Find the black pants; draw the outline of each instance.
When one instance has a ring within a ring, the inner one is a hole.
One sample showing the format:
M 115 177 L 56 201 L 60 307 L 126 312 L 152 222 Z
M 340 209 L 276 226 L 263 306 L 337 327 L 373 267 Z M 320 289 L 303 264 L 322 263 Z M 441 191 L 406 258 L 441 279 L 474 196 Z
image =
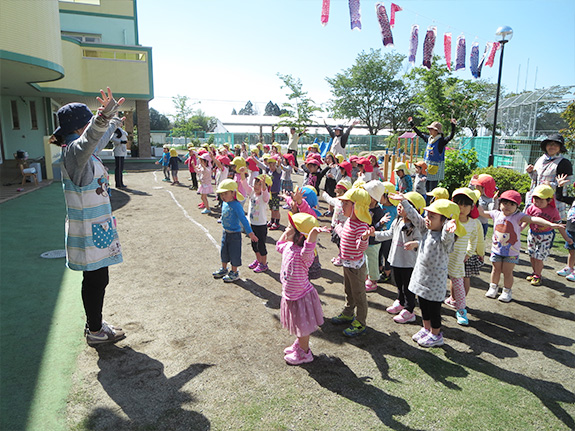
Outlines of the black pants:
M 190 176 L 192 180 L 193 188 L 197 189 L 198 187 L 197 174 L 194 172 L 190 172 Z
M 422 316 L 422 320 L 429 320 L 431 323 L 431 329 L 437 329 L 441 328 L 441 312 L 442 302 L 430 301 L 423 298 L 419 297 L 419 304 L 421 311 Z
M 116 188 L 124 186 L 122 173 L 124 168 L 124 157 L 115 157 L 115 182 Z
M 254 233 L 258 239 L 258 242 L 251 242 L 252 249 L 255 253 L 259 253 L 262 256 L 266 256 L 267 254 L 266 242 L 268 229 L 267 225 L 253 225 L 252 223 L 251 227 Z
M 408 287 L 413 269 L 414 268 L 408 268 L 392 267 L 393 274 L 398 291 L 398 299 L 401 305 L 405 307 L 411 314 L 415 307 L 415 294 L 409 291 Z
M 105 290 L 109 282 L 109 277 L 108 266 L 94 271 L 83 271 L 82 292 L 82 298 L 88 324 L 90 331 L 95 332 L 99 331 L 101 329 L 102 317 L 102 312 L 104 300 Z

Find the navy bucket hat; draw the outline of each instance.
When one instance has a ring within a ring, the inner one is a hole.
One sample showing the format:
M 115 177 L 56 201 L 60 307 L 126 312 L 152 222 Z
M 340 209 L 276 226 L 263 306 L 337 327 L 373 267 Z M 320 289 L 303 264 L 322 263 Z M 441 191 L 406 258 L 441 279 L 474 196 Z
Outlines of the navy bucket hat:
M 93 116 L 93 114 L 85 104 L 79 103 L 70 103 L 60 108 L 57 112 L 58 121 L 60 126 L 52 133 L 55 135 L 66 136 L 74 131 L 83 127 L 90 121 Z
M 562 153 L 566 153 L 567 151 L 565 144 L 564 137 L 561 135 L 557 133 L 550 135 L 544 139 L 541 143 L 541 148 L 544 153 L 546 153 L 546 147 L 549 142 L 555 142 L 559 144 L 560 144 L 560 152 Z

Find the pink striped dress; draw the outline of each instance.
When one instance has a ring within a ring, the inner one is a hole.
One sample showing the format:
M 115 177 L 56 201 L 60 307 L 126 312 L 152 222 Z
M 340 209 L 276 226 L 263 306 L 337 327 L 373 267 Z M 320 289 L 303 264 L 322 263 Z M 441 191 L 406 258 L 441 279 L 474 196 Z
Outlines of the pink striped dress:
M 318 326 L 323 325 L 323 312 L 317 291 L 309 280 L 308 271 L 314 260 L 315 243 L 305 241 L 302 248 L 292 242 L 276 242 L 276 250 L 282 254 L 282 262 L 280 276 L 282 284 L 282 294 L 280 314 L 280 319 L 283 327 L 289 330 L 290 334 L 300 337 L 309 335 L 316 330 Z

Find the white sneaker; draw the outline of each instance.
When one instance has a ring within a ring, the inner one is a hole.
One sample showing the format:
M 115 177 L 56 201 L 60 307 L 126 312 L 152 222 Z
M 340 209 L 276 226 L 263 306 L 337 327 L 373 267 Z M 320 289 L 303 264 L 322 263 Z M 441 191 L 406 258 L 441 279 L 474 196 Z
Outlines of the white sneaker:
M 557 275 L 566 277 L 566 276 L 570 275 L 573 271 L 571 268 L 567 267 L 566 267 L 562 269 L 558 271 L 557 270 Z
M 486 297 L 491 298 L 496 298 L 498 293 L 498 289 L 499 289 L 497 285 L 490 285 L 489 289 L 488 290 L 485 295 Z
M 512 296 L 511 289 L 503 288 L 503 290 L 501 294 L 498 299 L 500 301 L 508 303 L 509 302 L 512 300 Z

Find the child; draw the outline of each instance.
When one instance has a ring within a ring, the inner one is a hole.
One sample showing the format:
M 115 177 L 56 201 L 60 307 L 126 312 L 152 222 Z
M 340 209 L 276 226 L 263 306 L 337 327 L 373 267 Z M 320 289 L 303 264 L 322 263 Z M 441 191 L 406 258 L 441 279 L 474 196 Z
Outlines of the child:
M 461 227 L 458 220 L 459 216 L 459 208 L 455 203 L 445 199 L 440 199 L 423 209 L 427 211 L 425 218 L 418 215 L 411 220 L 418 229 L 427 229 L 419 246 L 419 251 L 408 289 L 418 297 L 424 326 L 411 338 L 423 347 L 440 346 L 444 344 L 443 335 L 441 331 L 441 307 L 445 298 L 448 275 L 448 255 L 453 249 L 454 235 L 465 236 L 465 229 Z
M 196 175 L 195 167 L 197 160 L 195 150 L 192 144 L 188 144 L 188 153 L 187 157 L 184 162 L 188 167 L 190 175 L 190 179 L 192 182 L 192 186 L 189 187 L 190 190 L 197 190 L 198 188 L 197 173 Z
M 385 188 L 385 192 L 381 200 L 381 207 L 383 210 L 384 216 L 389 214 L 389 220 L 385 224 L 384 229 L 389 230 L 393 222 L 397 216 L 397 206 L 399 201 L 389 198 L 390 195 L 395 194 L 395 185 L 392 183 L 387 181 L 382 183 Z M 379 256 L 380 276 L 378 282 L 385 283 L 389 282 L 391 278 L 391 266 L 388 259 L 389 257 L 392 239 L 390 238 L 384 240 L 381 244 Z
M 280 217 L 281 219 L 279 194 L 281 189 L 281 177 L 282 171 L 280 167 L 278 167 L 277 159 L 271 156 L 268 156 L 263 159 L 267 163 L 267 167 L 263 165 L 267 170 L 268 175 L 270 175 L 272 179 L 272 184 L 270 189 L 271 195 L 269 202 L 269 207 L 271 211 L 271 221 L 269 225 L 269 230 L 278 230 L 280 226 Z
M 222 264 L 220 269 L 212 273 L 213 277 L 217 279 L 222 278 L 224 282 L 228 283 L 233 282 L 239 279 L 238 267 L 241 266 L 242 226 L 247 234 L 254 243 L 259 240 L 253 232 L 244 212 L 242 205 L 238 201 L 238 199 L 243 200 L 243 196 L 238 191 L 238 184 L 233 180 L 227 179 L 221 182 L 216 191 L 220 195 L 223 202 L 222 209 L 222 226 L 224 230 L 222 236 L 220 257 Z M 227 264 L 231 262 L 231 269 L 228 273 Z
M 161 159 L 155 162 L 156 166 L 157 165 L 161 164 L 163 168 L 163 173 L 165 177 L 162 181 L 166 181 L 167 182 L 171 181 L 169 172 L 170 170 L 169 164 L 170 156 L 170 148 L 167 144 L 163 146 L 163 153 Z
M 308 278 L 308 270 L 314 259 L 314 250 L 318 233 L 327 231 L 319 227 L 317 219 L 306 213 L 300 213 L 294 214 L 288 213 L 289 225 L 276 244 L 276 250 L 282 254 L 282 262 L 280 276 L 282 284 L 282 293 L 280 319 L 283 327 L 297 337 L 293 344 L 284 350 L 286 362 L 291 365 L 296 365 L 313 362 L 313 355 L 309 347 L 310 334 L 323 324 L 323 314 L 320 300 L 316 290 Z
M 349 162 L 351 163 L 351 167 L 352 167 L 350 176 L 352 180 L 352 185 L 356 181 L 357 181 L 360 168 L 358 165 L 359 156 L 353 155 L 349 157 Z
M 382 181 L 386 181 L 381 170 L 378 164 L 377 157 L 372 154 L 368 156 L 368 160 L 370 161 L 373 171 L 372 172 L 372 179 L 378 179 Z
M 552 247 L 555 234 L 554 230 L 547 228 L 542 228 L 535 224 L 531 224 L 527 237 L 528 251 L 533 272 L 527 279 L 532 285 L 537 286 L 541 285 L 541 278 L 544 265 L 543 261 L 549 256 Z M 561 221 L 560 214 L 556 207 L 554 197 L 555 191 L 551 186 L 543 184 L 535 187 L 532 193 L 532 205 L 529 205 L 525 212 L 528 216 L 534 216 L 543 218 L 551 222 L 557 223 Z M 566 234 L 564 229 L 558 229 L 567 242 L 572 239 Z M 526 227 L 526 224 L 521 227 Z
M 396 182 L 396 190 L 400 193 L 404 194 L 413 190 L 413 183 L 407 167 L 404 163 L 398 163 L 395 167 L 395 173 L 397 177 Z
M 249 201 L 248 212 L 250 224 L 253 231 L 258 240 L 257 242 L 252 242 L 252 248 L 257 258 L 248 267 L 258 273 L 268 270 L 266 241 L 267 237 L 267 207 L 269 200 L 269 188 L 272 184 L 271 177 L 265 174 L 260 174 L 255 180 L 253 188 L 247 186 Z
M 495 197 L 497 188 L 495 181 L 491 175 L 487 174 L 481 174 L 479 175 L 474 175 L 470 182 L 470 188 L 478 190 L 481 194 L 477 204 L 485 211 L 492 209 L 492 205 Z M 489 225 L 488 224 L 488 218 L 482 217 L 480 215 L 479 219 L 483 228 L 483 235 L 485 239 Z
M 259 152 L 257 147 L 252 147 L 250 156 L 246 158 L 246 163 L 248 167 L 249 171 L 248 178 L 248 186 L 253 187 L 256 178 L 260 173 L 258 165 L 258 152 Z
M 372 176 L 373 168 L 370 161 L 366 158 L 362 157 L 357 160 L 358 170 L 357 179 L 366 183 L 372 180 Z
M 365 282 L 365 288 L 366 292 L 377 291 L 377 282 L 379 278 L 379 253 L 381 245 L 381 241 L 373 236 L 370 236 L 368 248 L 365 252 L 367 275 Z M 370 224 L 374 231 L 380 231 L 382 224 L 380 222 L 384 215 L 384 211 L 379 204 L 385 192 L 385 187 L 381 181 L 377 180 L 373 180 L 363 185 L 363 188 L 369 193 L 371 200 L 369 207 L 370 214 L 372 220 Z
M 341 176 L 342 179 L 347 178 L 353 185 L 352 173 L 352 169 L 353 169 L 352 165 L 349 161 L 345 160 L 344 160 L 338 163 Z
M 198 190 L 201 196 L 201 202 L 198 206 L 199 208 L 203 208 L 202 214 L 211 214 L 211 212 L 208 200 L 208 194 L 213 193 L 213 187 L 211 181 L 212 168 L 210 164 L 211 156 L 206 152 L 199 156 L 199 163 L 196 164 L 196 170 L 198 171 L 199 175 L 200 186 Z
M 522 201 L 521 196 L 517 191 L 509 190 L 501 194 L 499 201 L 499 210 L 485 211 L 478 206 L 479 215 L 492 217 L 494 226 L 490 260 L 493 266 L 491 274 L 490 286 L 485 296 L 489 298 L 497 297 L 499 287 L 498 285 L 502 272 L 504 279 L 504 286 L 498 300 L 504 302 L 512 301 L 513 271 L 520 252 L 520 241 L 521 223 L 533 223 L 543 227 L 560 228 L 564 226 L 553 223 L 539 217 L 532 217 L 518 210 Z
M 282 156 L 282 160 L 286 163 L 281 163 L 280 166 L 282 170 L 281 179 L 281 191 L 284 193 L 293 192 L 293 182 L 291 176 L 294 169 L 295 163 L 295 159 L 293 155 L 287 153 Z
M 366 331 L 366 320 L 368 308 L 365 288 L 366 270 L 364 253 L 368 246 L 369 226 L 371 219 L 369 212 L 370 196 L 364 189 L 352 187 L 341 197 L 343 213 L 348 218 L 343 226 L 336 225 L 335 229 L 340 238 L 340 251 L 343 267 L 346 302 L 345 307 L 341 313 L 330 320 L 334 324 L 351 324 L 348 328 L 344 330 L 343 334 L 349 337 L 359 336 Z M 353 314 L 357 308 L 357 317 Z
M 322 171 L 320 171 L 321 161 L 321 157 L 319 160 L 315 157 L 311 156 L 305 160 L 305 165 L 302 169 L 306 174 L 303 181 L 302 185 L 309 185 L 315 188 L 319 195 L 319 187 L 322 179 L 326 175 L 330 168 L 328 167 Z
M 475 275 L 479 275 L 479 269 L 482 264 L 483 251 L 477 257 L 477 248 L 479 241 L 483 245 L 482 228 L 480 223 L 477 219 L 477 211 L 473 211 L 479 196 L 479 193 L 468 188 L 459 188 L 454 191 L 452 195 L 452 201 L 459 206 L 459 221 L 466 231 L 466 235 L 458 237 L 455 243 L 453 252 L 449 254 L 448 270 L 448 274 L 451 281 L 451 296 L 444 301 L 446 305 L 456 309 L 456 315 L 457 323 L 461 325 L 468 325 L 468 320 L 466 306 L 466 298 L 469 288 L 466 288 L 466 279 L 469 286 L 471 272 Z M 469 268 L 470 274 L 467 274 Z
M 352 187 L 351 182 L 348 178 L 342 178 L 337 184 L 335 190 L 336 198 L 333 198 L 324 191 L 322 196 L 326 202 L 334 208 L 331 223 L 332 232 L 331 233 L 331 241 L 337 245 L 339 250 L 340 244 L 340 240 L 339 236 L 335 231 L 335 226 L 344 224 L 347 218 L 343 213 L 342 204 L 340 198 L 348 190 Z M 342 266 L 339 252 L 338 255 L 331 260 L 335 266 Z
M 423 161 L 419 161 L 414 164 L 416 173 L 414 177 L 413 188 L 415 192 L 420 193 L 424 197 L 426 196 L 427 164 Z
M 332 152 L 328 152 L 325 158 L 325 162 L 329 168 L 326 173 L 326 176 L 324 190 L 329 196 L 333 198 L 336 196 L 335 192 L 335 188 L 341 176 L 340 169 Z M 334 208 L 330 205 L 328 210 L 323 215 L 327 217 L 332 216 Z
M 391 306 L 386 308 L 387 312 L 394 315 L 393 321 L 401 324 L 415 321 L 414 309 L 416 304 L 415 295 L 408 288 L 414 266 L 416 262 L 418 245 L 422 237 L 422 232 L 410 221 L 419 217 L 425 206 L 425 200 L 421 195 L 415 192 L 410 192 L 402 196 L 403 200 L 397 204 L 397 217 L 392 223 L 390 228 L 381 232 L 373 232 L 374 237 L 381 241 L 387 240 L 391 241 L 391 246 L 389 258 L 398 292 L 398 297 Z
M 556 273 L 560 276 L 565 276 L 568 281 L 575 281 L 575 272 L 574 268 L 575 264 L 575 245 L 573 241 L 575 240 L 575 198 L 568 196 L 564 196 L 564 192 L 563 189 L 564 185 L 569 183 L 568 176 L 567 174 L 563 174 L 556 177 L 558 186 L 556 193 L 556 199 L 567 204 L 572 205 L 567 214 L 567 224 L 566 233 L 569 237 L 569 240 L 564 244 L 569 253 L 566 267 Z
M 172 177 L 172 181 L 171 185 L 180 185 L 180 183 L 178 179 L 179 163 L 179 161 L 183 163 L 178 154 L 176 148 L 171 148 L 170 153 L 169 166 L 171 171 Z

